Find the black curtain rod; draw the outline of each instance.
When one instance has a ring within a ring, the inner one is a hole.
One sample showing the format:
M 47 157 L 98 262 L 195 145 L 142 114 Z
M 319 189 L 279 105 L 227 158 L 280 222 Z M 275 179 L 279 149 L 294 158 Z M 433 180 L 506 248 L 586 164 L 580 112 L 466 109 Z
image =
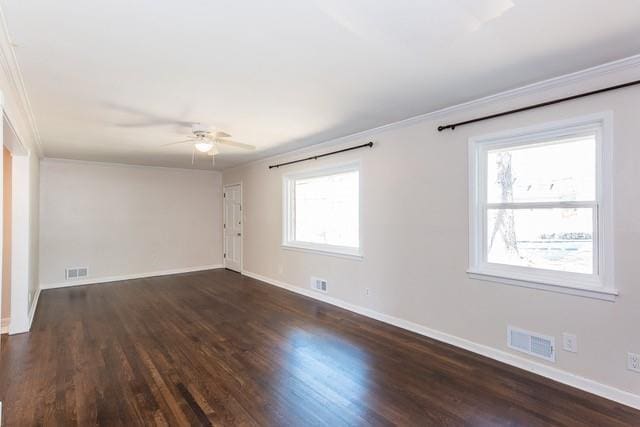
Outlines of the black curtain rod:
M 545 102 L 503 112 L 485 116 L 469 120 L 447 125 L 438 126 L 437 130 L 440 132 L 447 129 L 453 130 L 457 127 L 477 122 L 491 119 L 507 115 L 521 112 L 533 109 L 551 105 L 584 97 L 631 86 L 640 84 L 640 80 L 630 82 L 592 91 L 580 94 Z
M 269 169 L 276 168 L 310 160 L 315 160 L 319 158 L 341 153 L 349 151 L 366 147 L 373 147 L 373 141 L 368 143 L 364 144 L 339 150 L 327 153 L 309 157 L 297 160 L 286 162 L 269 166 Z

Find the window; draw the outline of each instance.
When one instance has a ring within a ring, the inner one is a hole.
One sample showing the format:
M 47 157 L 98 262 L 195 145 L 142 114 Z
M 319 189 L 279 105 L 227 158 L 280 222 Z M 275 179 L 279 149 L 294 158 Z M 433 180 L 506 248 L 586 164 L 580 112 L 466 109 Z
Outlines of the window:
M 351 256 L 360 257 L 359 208 L 359 164 L 350 164 L 332 168 L 288 175 L 284 176 L 284 208 L 283 243 L 285 247 Z
M 574 120 L 478 138 L 470 139 L 470 273 L 472 277 L 611 300 L 617 292 L 613 289 L 610 220 L 611 196 L 609 116 L 603 114 Z

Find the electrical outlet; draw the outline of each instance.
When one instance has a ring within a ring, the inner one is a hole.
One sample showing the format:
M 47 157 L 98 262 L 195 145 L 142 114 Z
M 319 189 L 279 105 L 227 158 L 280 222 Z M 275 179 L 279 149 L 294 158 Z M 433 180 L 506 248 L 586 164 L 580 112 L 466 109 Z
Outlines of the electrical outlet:
M 563 336 L 563 349 L 566 351 L 570 352 L 577 353 L 577 337 L 575 334 L 563 333 L 562 338 Z
M 627 363 L 627 369 L 631 370 L 632 371 L 640 372 L 640 354 L 632 353 L 628 352 Z

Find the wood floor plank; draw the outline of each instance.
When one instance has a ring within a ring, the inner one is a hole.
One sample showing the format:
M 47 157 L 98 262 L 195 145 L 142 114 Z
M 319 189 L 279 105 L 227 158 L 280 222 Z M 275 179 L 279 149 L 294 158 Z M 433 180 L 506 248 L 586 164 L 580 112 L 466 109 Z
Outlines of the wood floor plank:
M 640 412 L 446 344 L 277 288 L 226 270 L 210 271 L 43 291 L 31 333 L 1 338 L 0 385 L 4 425 L 117 426 L 156 425 L 160 426 L 361 425 L 389 426 L 444 425 L 609 426 L 640 425 Z

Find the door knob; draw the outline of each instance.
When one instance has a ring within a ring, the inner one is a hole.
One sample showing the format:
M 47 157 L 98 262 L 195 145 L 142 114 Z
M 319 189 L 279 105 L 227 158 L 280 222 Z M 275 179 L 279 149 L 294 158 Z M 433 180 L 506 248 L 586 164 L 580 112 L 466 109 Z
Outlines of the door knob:
M 241 233 L 237 233 L 237 236 L 241 236 Z

